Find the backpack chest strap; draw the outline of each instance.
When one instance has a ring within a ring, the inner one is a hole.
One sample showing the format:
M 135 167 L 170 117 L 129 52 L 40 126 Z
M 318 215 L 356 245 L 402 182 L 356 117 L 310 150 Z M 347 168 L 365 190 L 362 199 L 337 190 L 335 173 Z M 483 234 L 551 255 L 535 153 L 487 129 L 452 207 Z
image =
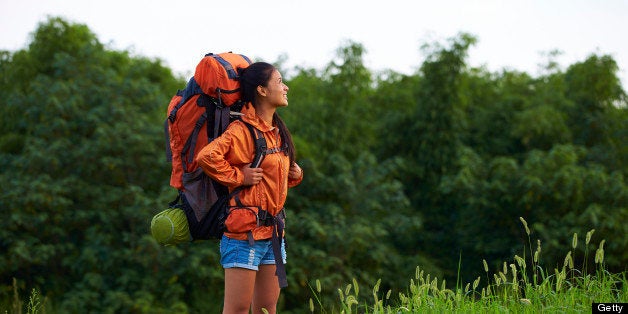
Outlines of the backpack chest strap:
M 272 154 L 282 152 L 284 149 L 280 147 L 276 147 L 272 148 L 268 148 L 265 153 L 266 154 Z

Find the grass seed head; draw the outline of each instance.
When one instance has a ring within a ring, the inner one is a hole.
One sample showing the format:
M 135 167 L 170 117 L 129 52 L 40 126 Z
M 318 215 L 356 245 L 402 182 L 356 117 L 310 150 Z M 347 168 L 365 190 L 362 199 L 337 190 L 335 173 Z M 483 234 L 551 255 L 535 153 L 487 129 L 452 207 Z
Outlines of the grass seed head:
M 571 255 L 571 251 L 570 251 L 565 258 L 564 265 L 565 266 L 569 267 L 569 269 L 573 269 L 574 268 L 574 264 L 573 259 Z
M 519 218 L 523 225 L 528 236 L 529 234 L 530 236 L 530 231 L 528 227 L 528 225 L 524 218 L 523 217 L 519 217 Z
M 595 261 L 596 264 L 602 264 L 604 259 L 604 248 L 605 240 L 602 240 L 599 245 L 598 249 L 596 250 Z
M 502 272 L 500 272 L 499 275 L 503 283 L 506 283 L 507 281 L 506 274 Z
M 597 264 L 602 264 L 604 259 L 604 251 L 603 249 L 599 249 L 596 251 L 595 262 Z
M 513 278 L 513 282 L 516 282 L 517 278 L 517 269 L 515 264 L 510 264 L 511 270 L 512 268 Z
M 514 257 L 516 261 L 520 268 L 524 269 L 526 268 L 525 261 L 525 260 L 517 255 L 514 256 L 516 257 Z
M 593 229 L 588 232 L 587 231 L 585 242 L 586 245 L 588 245 L 594 232 L 595 232 L 595 229 Z

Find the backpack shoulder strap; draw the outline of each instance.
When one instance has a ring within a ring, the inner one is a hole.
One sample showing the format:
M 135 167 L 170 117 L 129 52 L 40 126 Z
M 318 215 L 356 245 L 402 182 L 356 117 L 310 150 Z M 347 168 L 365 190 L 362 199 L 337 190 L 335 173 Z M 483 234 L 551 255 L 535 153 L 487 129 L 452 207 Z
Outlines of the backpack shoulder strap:
M 262 161 L 265 156 L 267 149 L 267 143 L 264 137 L 262 132 L 257 129 L 250 124 L 246 122 L 242 121 L 247 127 L 251 133 L 254 140 L 255 152 L 254 158 L 252 164 L 251 162 L 251 167 L 256 168 L 260 165 Z
M 240 119 L 247 127 L 251 133 L 254 140 L 254 144 L 255 154 L 250 166 L 252 168 L 258 168 L 266 154 L 267 148 L 267 143 L 264 137 L 262 132 L 257 129 L 250 124 Z M 245 186 L 238 186 L 229 196 L 229 198 L 234 197 L 237 205 L 244 208 L 239 198 L 239 193 Z

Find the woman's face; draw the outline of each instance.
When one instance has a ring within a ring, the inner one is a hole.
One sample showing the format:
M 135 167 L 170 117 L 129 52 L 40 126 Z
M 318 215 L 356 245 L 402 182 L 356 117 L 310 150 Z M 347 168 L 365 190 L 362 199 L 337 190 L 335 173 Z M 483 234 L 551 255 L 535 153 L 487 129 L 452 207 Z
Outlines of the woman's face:
M 288 106 L 288 100 L 287 93 L 289 89 L 287 85 L 283 83 L 282 77 L 278 70 L 274 70 L 268 83 L 265 88 L 267 92 L 266 96 L 267 100 L 278 107 Z

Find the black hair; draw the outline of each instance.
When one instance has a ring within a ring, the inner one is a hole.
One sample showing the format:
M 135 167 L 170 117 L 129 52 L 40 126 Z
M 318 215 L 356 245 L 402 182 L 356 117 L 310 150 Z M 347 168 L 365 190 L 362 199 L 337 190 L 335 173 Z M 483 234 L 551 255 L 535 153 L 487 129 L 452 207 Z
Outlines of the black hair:
M 265 62 L 254 62 L 246 68 L 240 70 L 241 95 L 244 102 L 250 102 L 256 108 L 257 92 L 257 87 L 260 86 L 267 87 L 269 81 L 273 73 L 276 69 L 273 65 Z M 282 149 L 289 158 L 290 160 L 290 166 L 295 160 L 295 147 L 289 130 L 276 110 L 273 116 L 273 124 L 278 128 L 283 145 Z

